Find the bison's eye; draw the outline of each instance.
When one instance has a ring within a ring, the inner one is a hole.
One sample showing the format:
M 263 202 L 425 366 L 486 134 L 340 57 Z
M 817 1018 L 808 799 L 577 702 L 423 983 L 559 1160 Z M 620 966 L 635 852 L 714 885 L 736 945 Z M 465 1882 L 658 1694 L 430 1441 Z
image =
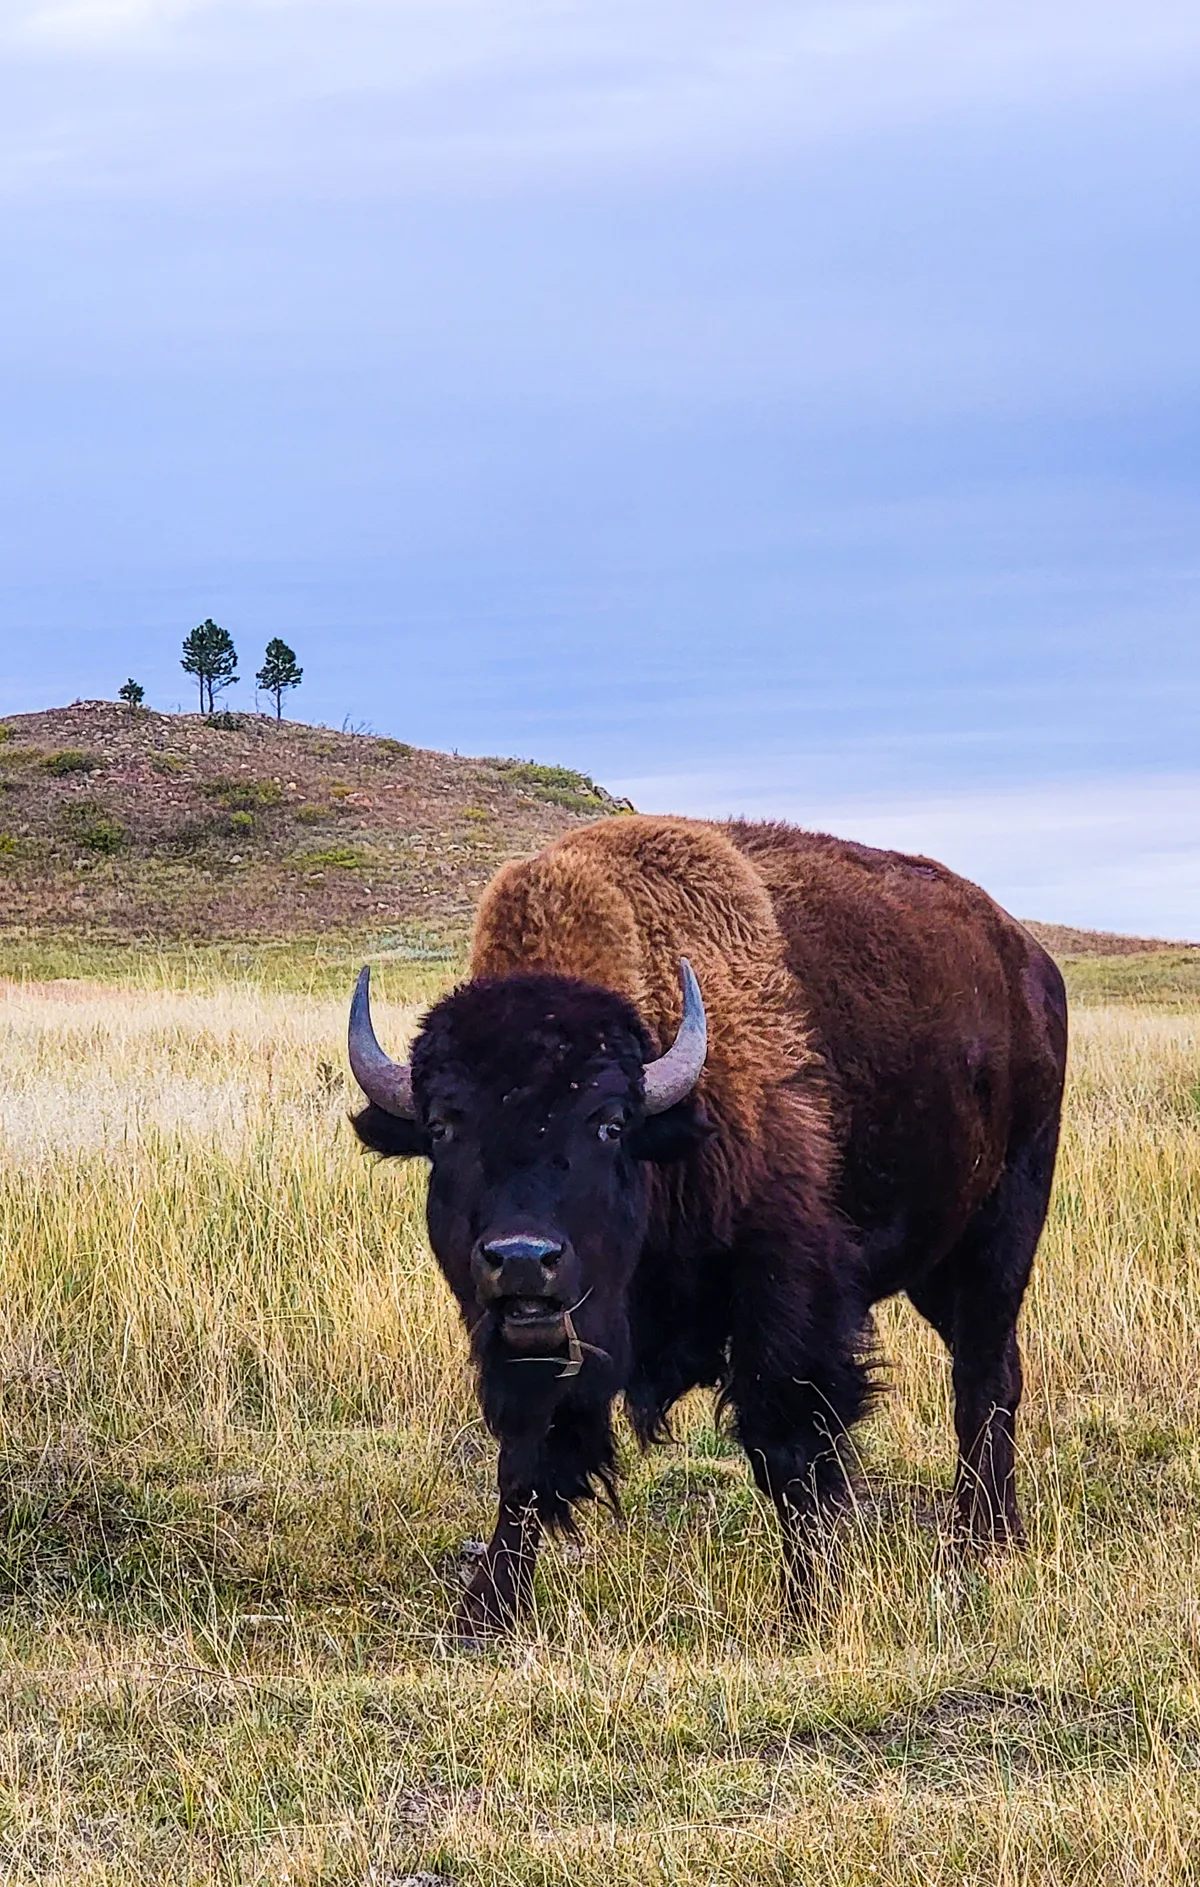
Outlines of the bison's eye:
M 430 1140 L 435 1144 L 443 1144 L 452 1137 L 452 1131 L 449 1123 L 440 1119 L 434 1119 L 429 1122 L 428 1132 Z
M 615 1142 L 621 1137 L 622 1129 L 622 1121 L 609 1119 L 600 1123 L 597 1130 L 598 1138 L 603 1142 Z

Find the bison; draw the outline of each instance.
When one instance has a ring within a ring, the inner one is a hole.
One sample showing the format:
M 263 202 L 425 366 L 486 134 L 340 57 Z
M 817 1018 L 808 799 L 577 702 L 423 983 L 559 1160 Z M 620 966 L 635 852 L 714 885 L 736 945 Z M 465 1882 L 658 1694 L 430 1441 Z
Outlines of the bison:
M 664 1435 L 671 1405 L 696 1385 L 717 1388 L 759 1485 L 777 1507 L 792 1577 L 803 1586 L 820 1515 L 846 1495 L 846 1436 L 870 1400 L 870 1307 L 902 1290 L 950 1349 L 959 1453 L 955 1509 L 964 1534 L 984 1546 L 1021 1540 L 1014 1486 L 1014 1421 L 1023 1381 L 1015 1326 L 1049 1200 L 1057 1143 L 1068 1022 L 1062 977 L 1040 945 L 982 891 L 935 862 L 776 825 L 630 816 L 576 829 L 533 858 L 504 866 L 484 893 L 474 929 L 469 979 L 429 1011 L 406 1066 L 389 1060 L 372 1033 L 365 968 L 350 1013 L 351 1066 L 369 1101 L 353 1123 L 367 1149 L 430 1160 L 427 1231 L 470 1336 L 484 1418 L 499 1444 L 497 1526 L 457 1616 L 465 1639 L 505 1627 L 528 1599 L 542 1529 L 570 1529 L 574 1504 L 597 1493 L 616 1501 L 612 1406 L 620 1395 L 643 1446 Z

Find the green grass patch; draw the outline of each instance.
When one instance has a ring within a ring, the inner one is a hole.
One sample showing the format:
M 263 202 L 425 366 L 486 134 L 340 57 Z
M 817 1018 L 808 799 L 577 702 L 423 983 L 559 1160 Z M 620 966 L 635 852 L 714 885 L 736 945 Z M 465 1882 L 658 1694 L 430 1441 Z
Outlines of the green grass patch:
M 536 798 L 575 811 L 601 814 L 610 808 L 611 800 L 591 778 L 574 769 L 522 760 L 495 760 L 494 765 L 507 782 Z
M 1200 1008 L 1200 949 L 1183 947 L 1125 955 L 1064 957 L 1060 961 L 1071 1003 L 1081 1005 L 1132 1004 L 1179 1010 Z
M 248 942 L 127 941 L 71 931 L 0 931 L 0 977 L 21 981 L 79 981 L 129 989 L 212 992 L 227 988 L 349 998 L 359 969 L 366 961 L 378 965 L 377 978 L 395 1001 L 432 1002 L 465 973 L 465 934 L 432 935 L 415 925 L 411 931 L 310 938 Z
M 363 869 L 369 862 L 367 853 L 361 848 L 347 845 L 302 851 L 294 854 L 290 862 L 295 869 L 303 872 L 322 871 L 329 869 L 355 871 Z
M 68 777 L 73 775 L 90 773 L 103 765 L 102 756 L 76 749 L 61 749 L 42 757 L 41 764 L 44 770 L 57 777 Z

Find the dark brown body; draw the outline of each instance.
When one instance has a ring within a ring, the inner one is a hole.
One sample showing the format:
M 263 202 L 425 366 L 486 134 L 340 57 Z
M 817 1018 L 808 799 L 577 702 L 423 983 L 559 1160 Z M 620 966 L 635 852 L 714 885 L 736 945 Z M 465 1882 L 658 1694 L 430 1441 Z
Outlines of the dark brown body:
M 931 861 L 776 825 L 731 824 L 724 830 L 760 873 L 772 901 L 799 1007 L 826 1072 L 831 1128 L 838 1149 L 840 1206 L 860 1232 L 873 1299 L 932 1280 L 1001 1181 L 1015 1153 L 1049 1134 L 1052 1165 L 1065 1067 L 1066 998 L 1059 970 L 1039 944 L 979 888 Z
M 461 1113 L 474 1167 L 432 1154 L 430 1236 L 470 1328 L 481 1328 L 468 1251 L 500 1213 L 510 1176 L 531 1213 L 567 1241 L 586 1299 L 575 1319 L 589 1359 L 567 1378 L 515 1368 L 503 1344 L 475 1336 L 484 1410 L 501 1443 L 499 1525 L 464 1610 L 464 1630 L 502 1622 L 527 1592 L 539 1524 L 569 1525 L 571 1503 L 613 1474 L 609 1405 L 621 1393 L 643 1441 L 661 1432 L 672 1402 L 696 1384 L 718 1387 L 761 1486 L 776 1502 L 792 1554 L 802 1562 L 808 1517 L 845 1488 L 841 1443 L 868 1400 L 869 1306 L 903 1289 L 951 1348 L 960 1454 L 958 1508 L 964 1530 L 983 1544 L 1020 1536 L 1013 1480 L 1013 1423 L 1022 1385 L 1015 1324 L 1050 1195 L 1065 1061 L 1066 1007 L 1060 974 L 1034 939 L 977 888 L 936 864 L 779 826 L 632 817 L 577 830 L 534 859 L 503 868 L 484 895 L 477 920 L 470 982 L 430 1014 L 413 1057 L 418 1114 L 430 1120 L 450 1096 Z M 636 1057 L 671 1042 L 679 1016 L 679 957 L 695 965 L 709 1019 L 709 1056 L 692 1100 L 653 1123 L 640 1120 Z M 598 1064 L 607 1082 L 627 1085 L 628 1137 L 619 1195 L 589 1179 L 579 1100 Z M 361 1137 L 384 1152 L 426 1151 L 421 1128 L 390 1128 L 373 1107 L 358 1119 Z M 532 1111 L 524 1128 L 505 1114 L 517 1070 Z

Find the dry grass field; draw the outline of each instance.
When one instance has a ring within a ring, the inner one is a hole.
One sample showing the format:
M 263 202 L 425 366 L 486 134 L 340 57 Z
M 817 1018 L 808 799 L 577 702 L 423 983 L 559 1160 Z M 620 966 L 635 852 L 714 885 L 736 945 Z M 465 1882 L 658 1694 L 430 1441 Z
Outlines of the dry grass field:
M 492 1451 L 470 1396 L 462 1340 L 420 1234 L 421 1172 L 364 1161 L 345 1126 L 344 1007 L 321 977 L 289 992 L 221 979 L 211 967 L 176 989 L 142 980 L 0 986 L 0 1635 L 0 1880 L 68 1883 L 571 1883 L 573 1887 L 732 1887 L 736 1884 L 1156 1883 L 1200 1878 L 1200 1003 L 1133 985 L 1119 1007 L 1086 1000 L 1077 1011 L 1064 1159 L 1024 1329 L 1028 1381 L 1020 1468 L 1031 1550 L 1007 1562 L 964 1567 L 945 1544 L 944 1520 L 952 1463 L 946 1366 L 937 1342 L 903 1303 L 879 1317 L 891 1391 L 861 1438 L 863 1495 L 841 1543 L 841 1591 L 800 1624 L 780 1610 L 773 1524 L 701 1397 L 683 1410 L 676 1445 L 642 1458 L 626 1443 L 625 1523 L 590 1516 L 580 1541 L 546 1552 L 529 1629 L 483 1657 L 451 1654 L 440 1637 L 465 1552 L 490 1521 Z M 400 1040 L 415 971 L 384 973 L 386 1039 Z

